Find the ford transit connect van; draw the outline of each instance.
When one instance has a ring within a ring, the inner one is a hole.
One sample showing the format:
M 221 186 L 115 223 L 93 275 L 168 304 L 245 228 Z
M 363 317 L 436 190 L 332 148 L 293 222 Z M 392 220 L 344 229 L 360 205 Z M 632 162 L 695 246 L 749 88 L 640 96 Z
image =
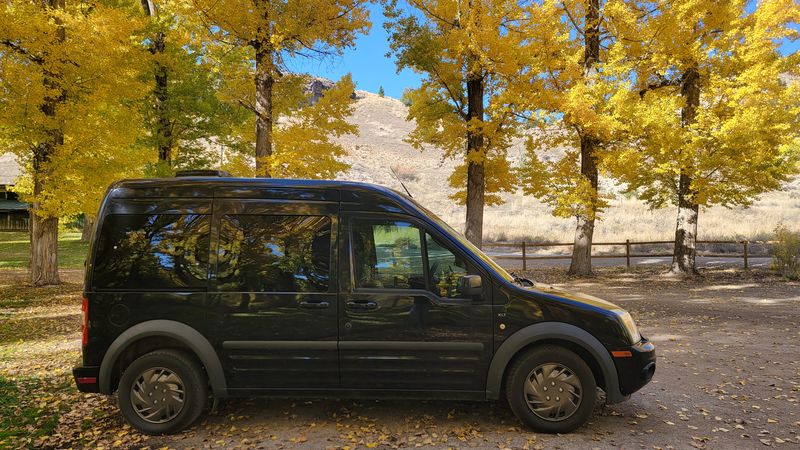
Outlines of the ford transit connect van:
M 73 370 L 78 389 L 84 392 L 117 393 L 121 412 L 130 425 L 148 434 L 174 433 L 194 423 L 210 400 L 234 396 L 405 397 L 486 400 L 506 399 L 519 420 L 534 430 L 565 433 L 587 422 L 601 388 L 608 404 L 621 402 L 652 379 L 655 368 L 655 347 L 639 333 L 630 315 L 614 304 L 589 296 L 560 290 L 511 275 L 427 209 L 409 197 L 380 186 L 352 182 L 230 178 L 215 176 L 191 176 L 166 179 L 125 180 L 111 186 L 100 208 L 87 262 L 83 308 L 83 362 Z

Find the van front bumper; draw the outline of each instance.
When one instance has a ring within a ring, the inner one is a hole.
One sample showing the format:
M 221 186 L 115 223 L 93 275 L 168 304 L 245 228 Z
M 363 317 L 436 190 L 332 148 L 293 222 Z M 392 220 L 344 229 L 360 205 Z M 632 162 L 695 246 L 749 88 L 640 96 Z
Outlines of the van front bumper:
M 619 387 L 622 395 L 628 396 L 637 391 L 650 382 L 654 375 L 656 367 L 656 354 L 654 344 L 645 338 L 641 338 L 643 339 L 635 345 L 611 353 L 617 370 L 619 381 Z
M 73 376 L 77 387 L 80 392 L 89 393 L 99 393 L 99 384 L 98 380 L 99 374 L 99 366 L 91 366 L 87 367 L 81 366 L 77 366 L 73 368 Z

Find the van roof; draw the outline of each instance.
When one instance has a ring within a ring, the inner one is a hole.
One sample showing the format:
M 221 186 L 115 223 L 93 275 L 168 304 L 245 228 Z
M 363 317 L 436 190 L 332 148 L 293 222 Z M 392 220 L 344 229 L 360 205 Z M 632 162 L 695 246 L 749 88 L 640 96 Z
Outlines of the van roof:
M 413 200 L 404 194 L 387 187 L 368 183 L 348 181 L 295 179 L 183 176 L 172 178 L 121 179 L 110 186 L 108 196 L 113 199 L 134 198 L 279 198 L 290 200 L 326 201 L 340 201 L 344 209 L 375 210 L 419 214 L 421 207 Z

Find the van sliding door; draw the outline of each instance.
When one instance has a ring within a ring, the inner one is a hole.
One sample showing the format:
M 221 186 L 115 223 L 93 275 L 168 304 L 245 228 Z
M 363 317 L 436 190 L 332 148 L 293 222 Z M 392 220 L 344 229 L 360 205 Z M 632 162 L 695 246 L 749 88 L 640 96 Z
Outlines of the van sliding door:
M 213 223 L 216 238 L 209 292 L 211 319 L 219 325 L 215 342 L 223 356 L 230 387 L 234 389 L 321 389 L 338 387 L 337 316 L 336 249 L 338 203 L 318 201 L 215 199 Z

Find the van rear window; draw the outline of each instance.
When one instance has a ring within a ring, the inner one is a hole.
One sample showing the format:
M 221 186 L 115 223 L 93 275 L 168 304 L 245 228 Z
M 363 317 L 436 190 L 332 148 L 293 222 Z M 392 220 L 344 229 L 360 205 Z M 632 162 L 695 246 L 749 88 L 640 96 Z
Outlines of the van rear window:
M 208 268 L 209 240 L 209 215 L 160 215 L 128 214 L 122 215 L 108 215 L 103 221 L 94 263 L 93 286 L 98 289 L 137 290 L 199 288 L 205 287 Z

